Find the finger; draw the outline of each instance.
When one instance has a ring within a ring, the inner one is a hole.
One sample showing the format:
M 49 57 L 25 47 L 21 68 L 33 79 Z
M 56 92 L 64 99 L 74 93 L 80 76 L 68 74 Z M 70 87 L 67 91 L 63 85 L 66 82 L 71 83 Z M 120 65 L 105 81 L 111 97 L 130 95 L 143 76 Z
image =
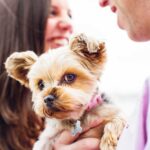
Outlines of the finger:
M 80 140 L 70 145 L 70 149 L 73 150 L 99 150 L 100 140 L 95 138 L 87 138 Z
M 83 132 L 85 132 L 100 125 L 103 121 L 102 119 L 98 118 L 99 119 L 92 120 L 87 127 L 83 129 Z
M 72 143 L 78 138 L 79 134 L 74 135 L 76 136 L 71 135 L 71 133 L 70 132 L 65 130 L 65 131 L 62 132 L 56 141 L 55 145 L 56 144 L 62 144 L 67 145 Z

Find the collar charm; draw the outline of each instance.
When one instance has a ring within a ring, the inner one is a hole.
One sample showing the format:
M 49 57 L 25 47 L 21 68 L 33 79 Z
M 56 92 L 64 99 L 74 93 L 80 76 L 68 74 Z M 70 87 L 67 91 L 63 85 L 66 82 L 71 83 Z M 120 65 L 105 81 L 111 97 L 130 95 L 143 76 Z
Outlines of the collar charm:
M 78 119 L 75 124 L 74 128 L 71 132 L 71 133 L 74 137 L 77 133 L 81 133 L 82 131 L 81 123 Z

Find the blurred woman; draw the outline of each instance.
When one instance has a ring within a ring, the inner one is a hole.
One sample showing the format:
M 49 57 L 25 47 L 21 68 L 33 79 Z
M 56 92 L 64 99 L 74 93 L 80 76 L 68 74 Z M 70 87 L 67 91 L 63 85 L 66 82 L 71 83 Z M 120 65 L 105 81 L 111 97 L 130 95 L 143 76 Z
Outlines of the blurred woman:
M 31 94 L 29 90 L 22 86 L 14 80 L 8 77 L 5 71 L 4 67 L 4 63 L 7 57 L 12 53 L 16 51 L 20 52 L 21 51 L 32 50 L 39 55 L 50 48 L 55 48 L 68 43 L 68 39 L 72 32 L 72 26 L 70 22 L 71 17 L 71 13 L 69 8 L 65 5 L 63 1 L 56 0 L 52 0 L 52 9 L 51 6 L 50 0 L 0 0 L 0 52 L 0 90 L 1 88 L 0 97 L 0 150 L 28 150 L 32 149 L 33 144 L 37 139 L 39 134 L 44 127 L 43 119 L 39 118 L 32 110 Z
M 28 49 L 34 50 L 37 54 L 41 54 L 44 47 L 44 31 L 46 24 L 47 18 L 49 14 L 49 8 L 46 6 L 50 5 L 50 0 L 12 0 L 0 0 L 0 27 L 1 25 L 0 32 L 0 52 L 1 50 L 0 57 L 0 90 L 1 88 L 0 97 L 0 150 L 27 150 L 32 148 L 32 145 L 37 138 L 40 131 L 43 127 L 43 123 L 41 119 L 36 116 L 32 110 L 32 106 L 31 101 L 30 94 L 29 90 L 22 86 L 18 83 L 12 79 L 8 77 L 5 71 L 4 67 L 4 63 L 7 57 L 12 53 L 16 51 L 24 51 Z
M 44 42 L 45 48 L 45 50 L 48 50 L 50 48 L 57 48 L 64 45 L 68 44 L 69 38 L 73 31 L 72 18 L 72 13 L 67 0 L 52 0 L 51 3 L 50 15 L 49 15 L 46 26 L 45 39 L 45 44 Z

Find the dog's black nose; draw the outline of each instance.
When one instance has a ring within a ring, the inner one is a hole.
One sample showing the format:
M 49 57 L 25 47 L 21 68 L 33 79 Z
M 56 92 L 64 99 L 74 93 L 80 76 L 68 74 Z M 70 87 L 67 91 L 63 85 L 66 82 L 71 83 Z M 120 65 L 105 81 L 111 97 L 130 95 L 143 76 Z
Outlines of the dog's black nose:
M 51 95 L 49 95 L 44 98 L 44 102 L 46 103 L 48 107 L 52 106 L 53 102 L 56 98 L 55 96 L 50 94 Z

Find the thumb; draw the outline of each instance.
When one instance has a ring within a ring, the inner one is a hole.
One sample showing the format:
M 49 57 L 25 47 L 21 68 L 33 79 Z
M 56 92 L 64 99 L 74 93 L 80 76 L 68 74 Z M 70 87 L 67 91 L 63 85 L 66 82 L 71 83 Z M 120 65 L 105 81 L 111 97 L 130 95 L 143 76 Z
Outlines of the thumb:
M 66 145 L 73 143 L 79 136 L 79 134 L 74 135 L 76 136 L 72 135 L 71 134 L 69 131 L 66 130 L 62 132 L 59 136 L 56 141 L 57 144 L 61 144 Z

